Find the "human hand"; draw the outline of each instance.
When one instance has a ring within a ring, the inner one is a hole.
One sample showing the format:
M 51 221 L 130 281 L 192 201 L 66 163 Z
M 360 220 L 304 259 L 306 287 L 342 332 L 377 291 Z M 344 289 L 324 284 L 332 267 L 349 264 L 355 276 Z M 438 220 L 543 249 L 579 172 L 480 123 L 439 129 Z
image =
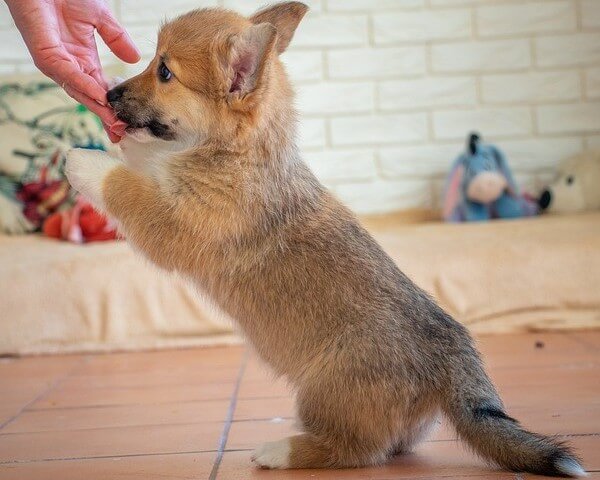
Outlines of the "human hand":
M 106 100 L 107 82 L 103 75 L 94 35 L 95 29 L 114 54 L 122 60 L 131 63 L 137 62 L 141 56 L 130 37 L 113 16 L 104 0 L 6 0 L 15 22 L 22 35 L 36 65 L 42 72 L 64 88 L 69 95 L 98 115 L 102 121 L 112 142 L 118 141 L 124 132 L 124 123 L 117 120 L 111 108 L 107 106 Z

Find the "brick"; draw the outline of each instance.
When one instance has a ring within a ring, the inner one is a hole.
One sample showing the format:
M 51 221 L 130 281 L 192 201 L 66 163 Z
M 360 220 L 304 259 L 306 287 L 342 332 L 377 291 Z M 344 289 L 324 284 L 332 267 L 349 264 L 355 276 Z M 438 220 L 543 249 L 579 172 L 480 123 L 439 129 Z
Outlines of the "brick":
M 146 69 L 148 65 L 153 58 L 149 56 L 141 57 L 141 60 L 135 64 L 123 64 L 123 68 L 124 72 L 123 74 L 123 78 L 127 79 L 139 74 Z
M 328 0 L 328 10 L 336 12 L 369 11 L 380 11 L 386 9 L 411 8 L 424 6 L 424 0 L 341 0 Z
M 328 73 L 331 78 L 341 79 L 362 78 L 382 78 L 396 76 L 403 76 L 423 74 L 426 68 L 425 51 L 425 46 L 412 46 L 408 47 L 398 47 L 333 50 L 327 53 L 328 65 Z
M 284 63 L 292 81 L 307 81 L 318 80 L 323 77 L 323 64 L 321 52 L 315 51 L 287 51 L 280 57 Z
M 430 0 L 430 4 L 433 6 L 467 6 L 485 4 L 493 4 L 498 2 L 498 0 Z
M 584 28 L 596 28 L 600 27 L 600 3 L 596 0 L 583 0 L 582 5 L 582 24 Z
M 537 107 L 537 120 L 540 133 L 561 133 L 596 132 L 600 131 L 600 103 L 595 103 L 541 106 Z
M 5 30 L 0 30 L 0 60 L 8 62 L 31 61 L 31 57 L 20 34 L 16 28 L 12 28 Z
M 588 98 L 600 98 L 600 68 L 595 68 L 586 70 L 585 76 L 586 94 Z
M 503 40 L 471 42 L 465 42 L 437 45 L 433 45 L 431 49 L 433 70 L 437 72 L 465 72 L 470 71 L 477 72 L 482 71 L 486 72 L 516 70 L 531 66 L 531 54 L 529 41 L 524 39 L 512 39 L 510 40 Z
M 158 30 L 157 26 L 149 26 L 135 25 L 129 27 L 127 29 L 134 42 L 143 56 L 149 57 L 153 57 L 156 51 L 157 41 L 158 36 L 157 34 Z
M 554 66 L 563 66 L 592 65 L 600 62 L 600 33 L 582 33 L 578 34 L 535 38 L 535 42 L 537 65 L 545 67 Z
M 425 113 L 416 113 L 412 114 L 378 115 L 332 118 L 331 123 L 332 140 L 334 145 L 384 144 L 422 141 L 426 139 L 428 134 L 427 118 Z
M 526 3 L 511 3 L 478 7 L 476 16 L 478 33 L 481 37 L 504 35 L 512 35 L 551 32 L 570 31 L 576 30 L 577 25 L 576 10 L 573 2 L 563 0 L 557 1 L 546 0 L 542 2 Z
M 573 137 L 567 137 L 563 138 L 537 138 L 518 140 L 503 140 L 497 144 L 504 152 L 511 166 L 515 171 L 532 173 L 542 171 L 555 170 L 560 163 L 565 159 L 575 154 L 579 153 L 582 149 L 582 142 L 581 138 Z
M 10 13 L 8 7 L 5 2 L 0 2 L 0 28 L 5 28 L 9 27 L 11 28 L 15 28 L 14 22 Z
M 600 135 L 595 135 L 587 137 L 586 142 L 586 147 L 589 149 L 600 149 Z
M 573 100 L 581 98 L 581 84 L 578 72 L 555 72 L 541 73 L 533 73 L 490 75 L 483 76 L 481 81 L 482 95 L 484 103 L 500 103 L 533 102 L 561 100 Z
M 325 121 L 322 119 L 311 119 L 303 118 L 299 125 L 299 145 L 303 148 L 312 148 L 323 147 L 326 142 L 326 134 Z
M 153 58 L 149 56 L 145 56 L 137 63 L 132 64 L 128 63 L 123 64 L 123 78 L 130 78 L 143 72 L 146 68 L 152 59 Z
M 374 155 L 374 150 L 365 150 L 335 151 L 327 150 L 319 152 L 311 152 L 304 155 L 304 159 L 315 174 L 323 183 L 346 181 L 372 180 L 376 175 Z
M 278 2 L 270 2 L 263 0 L 222 0 L 223 6 L 226 8 L 234 10 L 244 15 L 250 15 L 266 6 L 267 6 Z M 309 13 L 319 12 L 322 8 L 322 0 L 302 0 L 309 8 Z
M 355 212 L 359 214 L 381 213 L 414 208 L 430 208 L 432 204 L 431 183 L 427 180 L 380 180 L 368 183 L 354 183 L 342 184 L 335 187 L 334 192 L 343 203 Z
M 0 75 L 11 75 L 19 73 L 19 64 L 13 63 L 8 63 L 4 62 L 0 64 Z
M 477 131 L 487 136 L 514 136 L 530 134 L 533 126 L 529 108 L 521 107 L 508 107 L 506 108 L 485 108 L 474 110 L 436 111 L 433 115 L 435 137 L 441 139 L 452 139 L 465 138 L 470 131 Z
M 476 85 L 474 77 L 441 77 L 428 77 L 410 80 L 382 82 L 379 86 L 379 93 L 378 97 L 381 109 L 388 110 L 407 108 L 441 107 L 450 106 L 470 106 L 476 104 Z
M 450 9 L 446 10 L 424 10 L 377 14 L 373 15 L 374 37 L 376 44 L 386 44 L 402 42 L 412 42 L 445 39 L 465 38 L 471 36 L 471 11 L 466 9 Z
M 297 88 L 297 103 L 298 107 L 301 112 L 310 114 L 351 113 L 364 113 L 372 111 L 374 107 L 374 88 L 372 83 L 321 83 L 317 84 L 304 85 Z
M 433 144 L 398 147 L 383 149 L 379 151 L 379 165 L 383 176 L 389 178 L 395 178 L 445 176 L 448 172 L 453 162 L 464 150 L 464 142 L 456 142 L 449 144 Z
M 121 0 L 120 15 L 121 19 L 125 25 L 129 25 L 139 23 L 147 23 L 152 22 L 155 30 L 158 30 L 158 23 L 166 19 L 169 20 L 189 11 L 200 8 L 207 7 L 213 7 L 218 5 L 218 0 L 174 0 L 170 1 L 158 0 Z
M 354 46 L 366 44 L 368 39 L 367 15 L 318 15 L 311 17 L 306 17 L 300 24 L 292 42 L 292 48 L 297 47 L 319 47 Z

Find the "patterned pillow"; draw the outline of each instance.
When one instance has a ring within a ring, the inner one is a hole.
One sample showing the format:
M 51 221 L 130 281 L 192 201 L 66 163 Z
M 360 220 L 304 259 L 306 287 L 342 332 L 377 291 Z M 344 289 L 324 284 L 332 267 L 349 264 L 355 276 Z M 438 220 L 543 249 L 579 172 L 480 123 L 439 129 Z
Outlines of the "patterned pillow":
M 99 119 L 85 107 L 78 104 L 68 96 L 54 83 L 40 81 L 28 83 L 7 83 L 0 86 L 0 230 L 9 233 L 22 233 L 39 229 L 47 215 L 73 205 L 73 195 L 64 175 L 65 153 L 72 147 L 108 149 L 110 144 Z

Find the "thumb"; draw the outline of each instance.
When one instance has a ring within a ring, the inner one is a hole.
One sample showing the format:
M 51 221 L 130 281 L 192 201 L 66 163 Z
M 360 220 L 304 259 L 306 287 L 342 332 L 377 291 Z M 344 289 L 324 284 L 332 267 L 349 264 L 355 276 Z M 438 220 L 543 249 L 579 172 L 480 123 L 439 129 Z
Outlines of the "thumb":
M 96 28 L 100 36 L 113 53 L 122 60 L 129 63 L 136 63 L 140 58 L 140 53 L 128 34 L 121 26 L 108 10 L 103 16 Z

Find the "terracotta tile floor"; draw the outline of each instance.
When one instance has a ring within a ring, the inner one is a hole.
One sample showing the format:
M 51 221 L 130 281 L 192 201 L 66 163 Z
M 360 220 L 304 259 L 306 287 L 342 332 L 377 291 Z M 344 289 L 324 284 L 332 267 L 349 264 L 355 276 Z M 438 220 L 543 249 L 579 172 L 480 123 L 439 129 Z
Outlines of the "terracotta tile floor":
M 245 353 L 243 346 L 203 349 L 99 355 L 78 355 L 0 359 L 0 480 L 241 479 L 405 479 L 409 478 L 500 479 L 524 480 L 530 476 L 502 472 L 485 465 L 460 445 L 452 428 L 445 424 L 412 455 L 395 458 L 389 465 L 378 468 L 331 471 L 268 471 L 255 469 L 250 462 L 251 451 L 259 442 L 276 439 L 294 432 L 293 402 L 284 383 L 272 379 L 255 359 Z M 534 430 L 567 438 L 580 453 L 592 478 L 600 480 L 600 331 L 589 332 L 506 335 L 477 338 L 491 373 L 505 400 L 509 413 Z

